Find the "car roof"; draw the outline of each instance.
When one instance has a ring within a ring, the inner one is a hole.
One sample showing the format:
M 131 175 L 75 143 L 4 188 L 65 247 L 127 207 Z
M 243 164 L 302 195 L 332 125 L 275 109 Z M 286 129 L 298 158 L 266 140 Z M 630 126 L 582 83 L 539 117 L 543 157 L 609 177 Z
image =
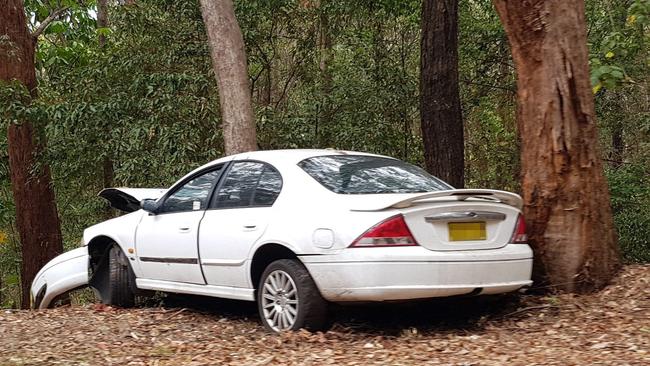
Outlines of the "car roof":
M 285 149 L 283 150 L 265 150 L 246 152 L 224 157 L 213 161 L 205 165 L 207 166 L 224 161 L 247 159 L 264 161 L 269 162 L 278 161 L 282 161 L 286 163 L 297 163 L 303 160 L 311 157 L 333 155 L 353 155 L 382 156 L 369 153 L 352 151 L 329 149 Z
M 199 171 L 206 169 L 214 165 L 234 160 L 245 160 L 243 159 L 257 160 L 269 163 L 275 166 L 279 165 L 296 164 L 305 159 L 318 156 L 345 155 L 362 155 L 391 158 L 390 157 L 369 153 L 352 151 L 329 149 L 286 149 L 282 150 L 263 150 L 246 152 L 222 157 L 205 164 L 191 171 L 174 184 L 174 185 Z

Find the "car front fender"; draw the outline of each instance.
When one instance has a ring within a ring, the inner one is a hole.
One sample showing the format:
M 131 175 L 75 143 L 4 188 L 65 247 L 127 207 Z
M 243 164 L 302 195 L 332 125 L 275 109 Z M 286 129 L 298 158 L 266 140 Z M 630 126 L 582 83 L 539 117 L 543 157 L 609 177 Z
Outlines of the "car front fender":
M 53 300 L 69 291 L 88 285 L 88 265 L 89 259 L 88 252 L 88 248 L 85 246 L 64 253 L 54 258 L 43 267 L 38 273 L 32 283 L 31 290 L 32 308 L 37 309 L 44 309 L 49 307 Z

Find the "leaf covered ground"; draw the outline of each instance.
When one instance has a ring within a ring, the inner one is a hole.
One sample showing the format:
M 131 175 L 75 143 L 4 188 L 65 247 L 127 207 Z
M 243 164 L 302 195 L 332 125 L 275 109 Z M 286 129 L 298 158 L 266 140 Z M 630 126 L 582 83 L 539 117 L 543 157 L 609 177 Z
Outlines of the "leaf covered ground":
M 221 364 L 244 365 L 274 365 L 278 364 L 313 365 L 325 364 L 348 365 L 378 364 L 405 365 L 428 364 L 471 365 L 533 364 L 584 365 L 589 364 L 650 365 L 650 265 L 626 266 L 610 287 L 592 295 L 524 296 L 515 295 L 429 301 L 417 303 L 370 306 L 336 307 L 332 310 L 334 322 L 330 332 L 313 334 L 300 332 L 278 336 L 265 332 L 257 319 L 255 307 L 250 303 L 178 297 L 167 297 L 162 306 L 124 310 L 97 305 L 71 306 L 43 311 L 2 310 L 0 314 L 0 365 L 208 365 Z

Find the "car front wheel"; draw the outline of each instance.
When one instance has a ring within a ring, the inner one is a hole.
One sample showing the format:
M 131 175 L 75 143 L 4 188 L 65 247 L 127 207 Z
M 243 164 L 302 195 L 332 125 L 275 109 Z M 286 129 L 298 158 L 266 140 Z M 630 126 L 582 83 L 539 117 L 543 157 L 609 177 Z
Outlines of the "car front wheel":
M 108 266 L 107 270 L 108 278 L 108 282 L 101 294 L 101 301 L 105 304 L 122 307 L 132 307 L 135 302 L 135 276 L 130 266 L 128 259 L 119 246 L 115 244 L 109 249 L 108 256 Z
M 304 266 L 296 259 L 282 259 L 273 262 L 267 267 L 262 275 L 258 288 L 257 295 L 259 313 L 265 327 L 274 332 L 297 330 L 303 328 L 312 331 L 325 329 L 327 318 L 327 302 L 322 297 L 313 280 Z

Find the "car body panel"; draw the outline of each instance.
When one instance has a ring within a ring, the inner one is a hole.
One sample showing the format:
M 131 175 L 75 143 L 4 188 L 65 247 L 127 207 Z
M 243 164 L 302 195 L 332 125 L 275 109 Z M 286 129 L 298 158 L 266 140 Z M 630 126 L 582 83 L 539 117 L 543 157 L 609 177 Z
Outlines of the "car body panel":
M 456 251 L 499 248 L 505 246 L 511 239 L 520 211 L 509 205 L 498 203 L 474 201 L 461 201 L 459 202 L 440 202 L 416 205 L 399 210 L 403 215 L 407 224 L 419 245 L 431 250 L 446 251 Z M 483 240 L 461 241 L 451 241 L 449 231 L 449 222 L 477 222 L 484 223 L 487 237 Z M 445 218 L 456 214 L 467 216 L 458 220 Z M 487 219 L 481 216 L 492 217 Z
M 156 215 L 144 214 L 138 225 L 135 237 L 135 250 L 136 260 L 140 267 L 140 277 L 156 280 L 164 280 L 200 284 L 206 284 L 199 263 L 199 257 L 197 241 L 199 226 L 205 211 L 191 211 Z
M 303 262 L 315 281 L 323 297 L 330 301 L 337 302 L 380 301 L 401 300 L 469 294 L 486 294 L 512 291 L 531 284 L 532 262 L 532 252 L 527 245 L 510 244 L 505 247 L 491 250 L 480 250 L 456 252 L 434 252 L 421 247 L 383 248 L 351 248 L 334 255 L 301 257 Z
M 136 277 L 142 277 L 142 271 L 138 262 L 134 251 L 135 245 L 135 235 L 137 227 L 143 216 L 149 214 L 142 210 L 138 210 L 100 223 L 92 226 L 84 230 L 83 239 L 84 245 L 88 245 L 95 239 L 103 237 L 108 238 L 113 242 L 120 246 L 122 250 L 129 259 Z
M 83 246 L 64 253 L 50 260 L 36 275 L 31 288 L 32 307 L 40 309 L 48 308 L 54 299 L 59 296 L 77 288 L 86 286 L 88 283 L 88 252 L 87 247 Z
M 250 249 L 264 234 L 272 215 L 272 207 L 252 207 L 249 208 L 215 209 L 206 211 L 200 227 L 198 238 L 200 245 L 200 254 L 202 267 L 207 284 L 217 286 L 246 287 L 252 287 L 247 264 Z

